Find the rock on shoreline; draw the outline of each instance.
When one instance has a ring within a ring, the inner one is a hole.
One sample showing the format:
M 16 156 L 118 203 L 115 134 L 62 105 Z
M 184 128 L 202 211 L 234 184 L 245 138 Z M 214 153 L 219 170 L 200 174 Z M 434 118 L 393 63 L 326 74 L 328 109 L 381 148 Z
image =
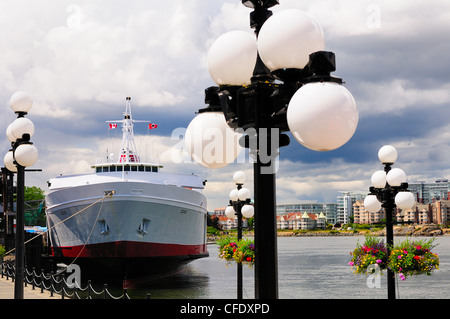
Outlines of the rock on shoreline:
M 438 225 L 430 224 L 431 225 L 411 226 L 394 226 L 393 228 L 394 236 L 425 236 L 429 237 L 445 235 L 450 235 L 450 229 L 446 228 L 442 229 Z M 383 230 L 375 232 L 361 231 L 318 231 L 296 232 L 291 232 L 287 231 L 283 232 L 278 232 L 278 237 L 299 237 L 303 236 L 307 237 L 311 237 L 318 236 L 316 237 L 327 236 L 362 236 L 366 234 L 366 233 L 370 233 L 375 236 L 386 236 L 385 228 Z
M 278 231 L 277 234 L 278 237 L 321 237 L 344 236 L 363 236 L 369 233 L 374 236 L 386 236 L 385 228 L 383 230 L 374 232 L 366 231 L 340 231 L 336 230 L 328 231 L 308 231 L 304 232 L 290 231 Z M 450 228 L 441 228 L 437 225 L 431 224 L 430 225 L 410 226 L 393 226 L 394 236 L 424 236 L 428 237 L 439 236 L 450 236 Z M 212 243 L 216 242 L 217 238 L 213 236 L 208 237 L 208 242 Z M 252 237 L 253 233 L 251 232 L 244 235 Z

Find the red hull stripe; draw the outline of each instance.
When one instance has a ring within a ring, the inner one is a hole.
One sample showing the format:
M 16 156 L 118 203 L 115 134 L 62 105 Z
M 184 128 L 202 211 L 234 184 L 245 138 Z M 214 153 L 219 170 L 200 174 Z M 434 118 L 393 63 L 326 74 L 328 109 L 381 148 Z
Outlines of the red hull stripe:
M 180 256 L 205 254 L 207 251 L 207 245 L 202 244 L 198 245 L 161 244 L 159 243 L 148 243 L 125 241 L 120 241 L 114 242 L 85 245 L 83 249 L 83 245 L 66 247 L 60 247 L 62 253 L 64 257 L 74 258 L 78 256 L 80 257 L 97 258 L 140 258 L 157 257 Z

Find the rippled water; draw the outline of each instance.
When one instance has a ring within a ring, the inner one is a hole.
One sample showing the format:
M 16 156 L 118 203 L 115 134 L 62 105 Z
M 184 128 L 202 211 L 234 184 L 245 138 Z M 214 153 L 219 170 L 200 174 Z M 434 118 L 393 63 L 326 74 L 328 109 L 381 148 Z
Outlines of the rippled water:
M 366 281 L 367 277 L 362 275 L 355 275 L 348 263 L 350 259 L 349 253 L 354 249 L 357 241 L 363 242 L 365 237 L 278 237 L 278 261 L 279 299 L 315 299 L 319 298 L 336 299 L 356 299 L 387 298 L 387 288 L 386 275 L 382 276 L 380 288 L 369 288 Z M 179 274 L 157 281 L 152 282 L 140 290 L 130 291 L 132 298 L 144 297 L 146 293 L 151 293 L 151 298 L 208 299 L 236 298 L 236 265 L 228 265 L 218 258 L 218 245 L 208 245 L 210 257 L 197 260 L 191 263 Z M 435 242 L 439 245 L 433 250 L 440 256 L 440 270 L 435 271 L 431 277 L 426 275 L 409 277 L 404 281 L 397 280 L 396 294 L 398 299 L 419 298 L 450 298 L 450 237 L 437 237 Z M 243 270 L 244 299 L 254 299 L 254 270 L 244 265 Z M 394 243 L 405 238 L 394 237 Z

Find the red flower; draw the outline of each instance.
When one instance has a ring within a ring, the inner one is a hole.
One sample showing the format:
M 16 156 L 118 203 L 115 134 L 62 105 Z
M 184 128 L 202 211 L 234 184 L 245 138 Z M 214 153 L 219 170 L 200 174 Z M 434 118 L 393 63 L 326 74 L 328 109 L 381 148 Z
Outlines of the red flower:
M 416 260 L 418 260 L 422 257 L 418 256 L 415 256 L 413 258 Z
M 251 262 L 252 258 L 251 257 L 247 257 L 246 261 L 247 260 L 249 262 Z

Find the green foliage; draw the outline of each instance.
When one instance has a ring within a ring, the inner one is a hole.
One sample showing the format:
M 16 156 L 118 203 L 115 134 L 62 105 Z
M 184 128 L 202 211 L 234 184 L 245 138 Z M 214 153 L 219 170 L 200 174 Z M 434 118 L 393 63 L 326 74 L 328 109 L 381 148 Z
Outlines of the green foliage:
M 235 261 L 239 263 L 248 263 L 252 265 L 254 261 L 255 253 L 254 241 L 246 238 L 239 240 L 233 237 L 226 237 L 218 241 L 219 249 L 219 258 L 226 260 L 228 262 Z
M 218 230 L 221 230 L 221 225 L 219 223 L 219 218 L 218 220 L 217 216 L 211 216 L 208 212 L 207 217 L 207 226 L 213 227 L 214 228 Z
M 30 187 L 25 187 L 25 225 L 34 225 L 45 226 L 45 211 L 43 203 L 45 197 L 44 190 L 41 189 L 35 186 Z
M 4 257 L 6 252 L 5 247 L 1 245 L 0 246 L 0 258 Z
M 431 272 L 435 269 L 439 269 L 439 258 L 437 254 L 430 252 L 437 245 L 433 245 L 434 239 L 426 240 L 414 240 L 406 239 L 406 240 L 395 246 L 389 258 L 389 267 L 395 272 L 399 274 L 400 279 L 404 280 L 407 276 L 424 274 L 431 275 Z
M 365 240 L 362 246 L 358 242 L 356 249 L 350 253 L 352 257 L 351 261 L 349 263 L 350 266 L 354 267 L 354 272 L 360 274 L 366 273 L 368 268 L 372 265 L 377 266 L 381 269 L 385 269 L 387 267 L 388 259 L 387 248 L 382 239 L 373 238 L 370 234 L 365 236 Z
M 436 246 L 433 243 L 435 239 L 429 239 L 415 240 L 407 239 L 391 248 L 391 252 L 387 256 L 387 248 L 382 239 L 378 239 L 367 234 L 363 246 L 358 243 L 354 251 L 349 254 L 353 257 L 349 263 L 354 268 L 354 272 L 359 274 L 366 273 L 370 265 L 378 266 L 382 270 L 388 268 L 399 275 L 400 279 L 404 281 L 407 276 L 425 274 L 429 276 L 434 269 L 439 269 L 439 259 L 438 255 L 430 251 Z
M 30 187 L 25 187 L 25 201 L 43 200 L 45 197 L 44 190 L 41 189 L 41 188 L 34 186 Z
M 207 234 L 210 235 L 216 235 L 216 236 L 220 235 L 220 230 L 219 230 L 216 228 L 211 226 L 207 226 Z
M 250 230 L 254 229 L 254 217 L 250 217 L 252 218 L 247 218 L 247 222 L 248 228 L 246 229 Z

